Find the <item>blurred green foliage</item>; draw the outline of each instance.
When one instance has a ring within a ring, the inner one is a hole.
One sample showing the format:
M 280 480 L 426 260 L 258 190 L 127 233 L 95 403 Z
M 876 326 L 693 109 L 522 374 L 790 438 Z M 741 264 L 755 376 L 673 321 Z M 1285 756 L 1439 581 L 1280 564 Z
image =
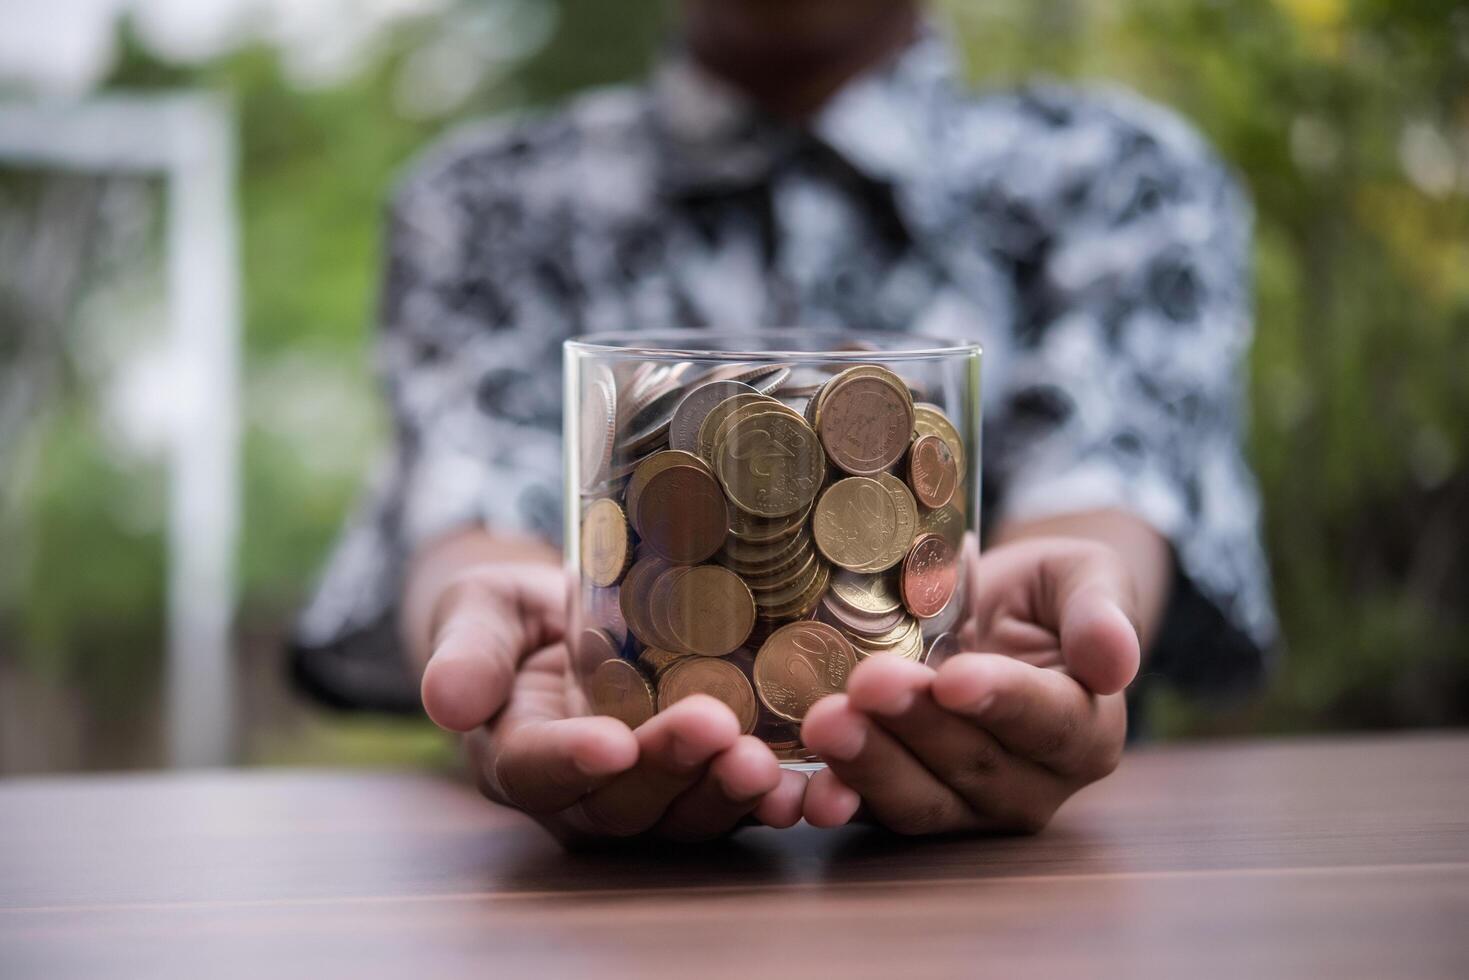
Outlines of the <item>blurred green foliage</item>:
M 1469 264 L 1469 11 L 1449 0 L 1126 0 L 949 0 L 939 6 L 956 30 L 977 86 L 1010 85 L 1037 74 L 1125 84 L 1191 117 L 1239 172 L 1256 200 L 1258 327 L 1252 362 L 1252 456 L 1267 497 L 1266 527 L 1286 641 L 1281 667 L 1263 698 L 1226 708 L 1165 701 L 1158 716 L 1164 734 L 1416 725 L 1469 722 Z M 110 85 L 136 89 L 198 84 L 232 93 L 240 117 L 247 394 L 242 630 L 274 639 L 309 584 L 386 428 L 371 388 L 369 351 L 382 199 L 397 170 L 438 131 L 466 117 L 549 105 L 584 86 L 636 79 L 655 56 L 669 22 L 663 3 L 562 0 L 550 41 L 507 73 L 492 75 L 445 117 L 405 118 L 397 98 L 406 62 L 436 27 L 431 19 L 402 25 L 364 69 L 339 84 L 306 88 L 289 81 L 274 50 L 255 46 L 187 70 L 158 64 L 130 42 Z M 115 689 L 119 669 L 150 675 L 159 647 L 162 569 L 157 536 L 119 527 L 110 502 L 138 473 L 108 462 L 92 422 L 70 411 L 47 421 L 45 462 L 28 499 L 26 581 L 0 580 L 0 634 L 91 693 Z M 267 731 L 259 754 L 299 759 Z M 305 387 L 333 394 L 285 411 Z

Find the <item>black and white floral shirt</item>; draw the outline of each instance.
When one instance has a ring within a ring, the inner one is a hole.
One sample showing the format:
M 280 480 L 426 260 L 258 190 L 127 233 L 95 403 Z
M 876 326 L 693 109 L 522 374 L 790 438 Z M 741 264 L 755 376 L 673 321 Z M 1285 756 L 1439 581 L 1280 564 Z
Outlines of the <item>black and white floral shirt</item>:
M 394 648 L 395 606 L 407 558 L 422 541 L 472 522 L 561 538 L 561 341 L 593 330 L 788 325 L 905 330 L 984 343 L 984 507 L 990 523 L 1110 506 L 1137 514 L 1172 541 L 1179 571 L 1173 604 L 1150 668 L 1203 689 L 1234 687 L 1258 673 L 1275 633 L 1267 573 L 1258 537 L 1258 496 L 1241 452 L 1242 366 L 1250 339 L 1249 205 L 1200 137 L 1174 114 L 1125 93 L 1044 86 L 976 98 L 963 89 L 946 39 L 929 29 L 897 59 L 848 85 L 804 128 L 769 119 L 684 57 L 672 56 L 646 86 L 591 92 L 554 117 L 465 128 L 430 150 L 402 181 L 391 208 L 379 357 L 397 428 L 389 461 L 340 542 L 297 632 L 295 671 L 308 688 L 336 703 L 408 708 L 416 698 Z

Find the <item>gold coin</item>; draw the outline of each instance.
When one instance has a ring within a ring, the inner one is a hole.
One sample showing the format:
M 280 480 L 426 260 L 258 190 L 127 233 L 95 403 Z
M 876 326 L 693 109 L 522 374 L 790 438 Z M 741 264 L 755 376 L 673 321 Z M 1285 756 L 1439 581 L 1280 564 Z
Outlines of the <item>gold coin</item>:
M 597 666 L 592 674 L 589 685 L 589 699 L 595 713 L 616 718 L 631 728 L 635 728 L 652 717 L 656 710 L 655 694 L 652 687 L 637 667 L 626 661 L 618 659 L 608 659 Z
M 818 562 L 815 575 L 812 579 L 809 586 L 784 605 L 779 605 L 769 602 L 757 605 L 761 620 L 778 621 L 807 618 L 814 612 L 827 588 L 831 575 L 832 566 L 825 562 Z M 762 599 L 768 594 L 761 593 Z
M 669 630 L 677 648 L 703 656 L 717 657 L 730 653 L 744 643 L 754 625 L 755 605 L 752 593 L 739 576 L 717 565 L 701 565 L 686 570 L 671 582 L 666 608 Z
M 762 544 L 787 539 L 801 530 L 810 512 L 809 508 L 781 518 L 768 519 L 752 516 L 736 507 L 731 509 L 730 535 L 741 542 L 749 544 Z
M 857 662 L 853 647 L 840 632 L 826 624 L 813 621 L 800 621 L 778 629 L 762 645 L 755 659 L 754 673 L 755 687 L 762 702 L 771 712 L 788 721 L 800 722 L 814 703 L 827 695 L 841 692 Z
M 959 471 L 948 444 L 938 435 L 921 435 L 915 439 L 909 451 L 908 462 L 908 483 L 918 501 L 926 507 L 934 508 L 946 505 L 953 497 L 959 483 Z
M 849 607 L 863 613 L 875 616 L 890 614 L 901 606 L 901 600 L 897 576 L 890 574 L 863 574 L 844 569 L 834 574 L 831 585 L 831 592 Z
M 954 459 L 962 482 L 965 471 L 965 456 L 963 439 L 952 422 L 936 404 L 921 403 L 914 405 L 914 428 L 919 435 L 937 435 L 947 444 Z
M 943 507 L 925 510 L 919 515 L 917 531 L 920 534 L 936 534 L 944 540 L 956 554 L 962 553 L 962 546 L 965 529 L 965 520 L 960 510 L 951 503 Z
M 712 407 L 700 425 L 697 442 L 698 446 L 697 455 L 712 469 L 715 465 L 716 435 L 729 415 L 739 408 L 754 403 L 780 404 L 777 400 L 767 395 L 755 394 L 735 394 Z
M 702 693 L 713 697 L 729 706 L 740 723 L 742 733 L 748 734 L 754 731 L 758 715 L 754 692 L 749 681 L 740 669 L 727 661 L 712 658 L 690 657 L 676 662 L 660 677 L 657 690 L 657 707 L 661 711 L 689 696 Z
M 716 453 L 716 473 L 731 501 L 740 509 L 760 517 L 776 518 L 802 511 L 811 504 L 824 480 L 825 459 L 815 434 L 800 416 L 783 407 L 764 410 L 762 406 L 749 406 L 735 411 L 722 430 Z
M 843 470 L 854 475 L 869 476 L 888 469 L 904 455 L 913 436 L 914 410 L 906 385 L 892 372 L 871 365 L 846 370 L 833 379 L 823 394 L 816 413 L 816 420 L 821 443 L 830 459 Z
M 582 572 L 587 581 L 596 587 L 608 587 L 616 583 L 627 566 L 630 555 L 630 543 L 627 522 L 619 505 L 613 500 L 604 498 L 593 501 L 584 514 L 580 539 Z
M 637 663 L 650 674 L 656 678 L 674 664 L 682 660 L 687 659 L 688 655 L 650 646 L 645 648 L 639 655 Z
M 624 577 L 619 593 L 619 608 L 624 620 L 635 637 L 646 645 L 661 645 L 651 623 L 649 600 L 650 590 L 657 577 L 670 567 L 668 563 L 657 557 L 639 557 Z
M 827 489 L 817 503 L 813 520 L 813 532 L 818 548 L 832 562 L 853 572 L 876 573 L 890 568 L 902 559 L 911 543 L 917 520 L 917 508 L 911 494 L 901 482 L 886 473 L 873 477 L 851 477 L 840 480 Z

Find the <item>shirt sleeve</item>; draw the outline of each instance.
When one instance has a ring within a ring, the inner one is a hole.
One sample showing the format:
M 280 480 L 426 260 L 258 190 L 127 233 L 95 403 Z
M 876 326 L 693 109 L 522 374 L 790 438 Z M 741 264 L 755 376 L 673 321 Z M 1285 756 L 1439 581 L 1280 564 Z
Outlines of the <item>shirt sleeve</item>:
M 1275 638 L 1268 574 L 1258 535 L 1259 495 L 1242 452 L 1243 374 L 1252 331 L 1248 262 L 1251 214 L 1245 195 L 1199 137 L 1174 115 L 1124 94 L 1078 97 L 1058 90 L 1031 92 L 1021 102 L 1035 157 L 1029 194 L 1017 203 L 1035 230 L 1035 247 L 1022 265 L 1020 315 L 987 439 L 996 480 L 996 520 L 1024 520 L 1099 508 L 1120 508 L 1148 522 L 1171 542 L 1178 572 L 1174 595 L 1149 667 L 1194 690 L 1219 693 L 1259 674 Z
M 516 224 L 514 197 L 503 185 L 515 175 L 488 151 L 474 150 L 452 140 L 431 153 L 401 184 L 388 209 L 385 263 L 376 349 L 378 368 L 392 414 L 392 442 L 370 487 L 338 539 L 313 597 L 299 619 L 292 643 L 292 670 L 300 687 L 331 705 L 379 710 L 417 711 L 417 693 L 397 640 L 397 607 L 407 563 L 418 546 L 458 527 L 485 526 L 557 539 L 560 533 L 560 343 L 565 327 L 543 292 L 531 289 L 511 234 L 489 234 L 499 224 Z

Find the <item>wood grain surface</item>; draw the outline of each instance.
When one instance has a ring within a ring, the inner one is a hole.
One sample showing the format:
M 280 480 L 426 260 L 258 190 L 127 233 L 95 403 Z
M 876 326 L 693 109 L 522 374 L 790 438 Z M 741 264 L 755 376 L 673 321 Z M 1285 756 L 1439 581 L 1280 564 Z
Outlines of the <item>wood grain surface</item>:
M 747 831 L 729 843 L 694 849 L 668 846 L 568 855 L 517 814 L 490 806 L 455 781 L 415 774 L 261 771 L 0 781 L 0 976 L 422 977 L 911 977 L 916 976 L 1469 978 L 1469 735 L 1434 735 L 1146 749 L 1130 753 L 1119 773 L 1068 803 L 1049 830 L 1034 838 L 904 840 L 866 829 Z

